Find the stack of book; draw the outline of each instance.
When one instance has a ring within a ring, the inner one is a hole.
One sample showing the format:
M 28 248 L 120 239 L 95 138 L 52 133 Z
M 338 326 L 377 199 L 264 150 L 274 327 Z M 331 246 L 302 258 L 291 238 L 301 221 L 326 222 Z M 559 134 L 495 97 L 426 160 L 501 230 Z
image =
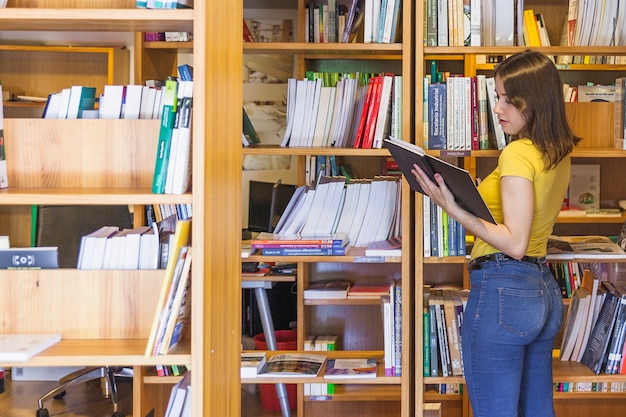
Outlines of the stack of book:
M 348 242 L 346 233 L 336 234 L 325 237 L 313 238 L 304 238 L 295 236 L 291 239 L 270 233 L 266 232 L 262 232 L 256 238 L 251 240 L 251 249 L 261 249 L 262 256 L 296 256 L 300 255 L 304 256 L 319 255 L 345 255 Z

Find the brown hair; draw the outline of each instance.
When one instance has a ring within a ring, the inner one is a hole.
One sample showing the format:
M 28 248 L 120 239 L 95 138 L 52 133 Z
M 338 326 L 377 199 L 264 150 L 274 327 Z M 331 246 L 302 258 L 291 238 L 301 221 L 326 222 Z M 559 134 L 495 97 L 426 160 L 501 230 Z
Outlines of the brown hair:
M 566 156 L 572 151 L 574 147 L 581 139 L 573 133 L 566 117 L 564 101 L 562 90 L 562 84 L 558 70 L 552 61 L 542 53 L 530 50 L 526 50 L 512 55 L 496 66 L 494 75 L 502 81 L 508 99 L 514 107 L 518 109 L 526 121 L 526 125 L 520 133 L 512 137 L 513 140 L 523 137 L 528 137 L 543 154 L 546 170 L 553 168 Z

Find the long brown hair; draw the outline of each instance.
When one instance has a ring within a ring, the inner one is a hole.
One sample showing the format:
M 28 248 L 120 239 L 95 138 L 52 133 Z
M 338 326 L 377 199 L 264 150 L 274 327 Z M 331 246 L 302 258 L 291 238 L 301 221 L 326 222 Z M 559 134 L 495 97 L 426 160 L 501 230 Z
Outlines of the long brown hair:
M 574 147 L 581 139 L 573 133 L 566 117 L 564 101 L 562 90 L 562 84 L 558 70 L 552 61 L 545 54 L 535 51 L 528 50 L 512 55 L 496 66 L 495 71 L 495 77 L 499 77 L 502 82 L 508 98 L 512 105 L 522 114 L 526 121 L 526 125 L 522 132 L 512 137 L 513 140 L 523 137 L 528 137 L 543 154 L 546 170 L 553 168 L 566 156 L 572 151 Z

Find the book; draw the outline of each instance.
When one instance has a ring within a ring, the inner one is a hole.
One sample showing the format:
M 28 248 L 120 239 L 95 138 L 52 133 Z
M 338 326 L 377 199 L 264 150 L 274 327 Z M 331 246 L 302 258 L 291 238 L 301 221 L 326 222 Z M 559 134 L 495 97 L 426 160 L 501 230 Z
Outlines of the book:
M 489 132 L 493 139 L 496 149 L 501 150 L 505 148 L 507 143 L 507 138 L 501 126 L 498 121 L 498 116 L 495 111 L 495 107 L 497 102 L 497 96 L 495 88 L 495 77 L 488 77 L 485 79 L 485 83 L 487 94 L 487 101 L 489 124 L 488 122 Z
M 365 256 L 379 256 L 398 257 L 402 255 L 402 240 L 400 237 L 396 237 L 381 241 L 376 241 L 368 243 L 365 252 Z
M 192 248 L 188 247 L 180 273 L 177 278 L 172 283 L 172 298 L 170 310 L 160 344 L 159 353 L 166 354 L 175 348 L 185 336 L 189 328 L 191 320 L 191 278 Z
M 328 359 L 326 365 L 324 376 L 325 379 L 351 379 L 372 378 L 376 378 L 376 372 L 377 366 L 375 358 L 363 359 L 349 359 Z
M 8 188 L 8 177 L 6 155 L 4 139 L 4 123 L 3 98 L 0 102 L 0 188 Z M 0 97 L 2 97 L 2 85 L 0 82 Z
M 70 89 L 70 93 L 66 118 L 69 119 L 73 119 L 82 118 L 83 110 L 93 110 L 95 106 L 95 99 L 96 89 L 95 87 L 81 86 L 72 86 Z
M 580 362 L 585 365 L 597 375 L 599 374 L 605 361 L 610 339 L 615 321 L 617 308 L 620 301 L 617 295 L 614 286 L 609 282 L 603 282 L 602 284 L 607 290 L 600 310 L 596 319 Z
M 181 417 L 183 416 L 182 412 L 185 404 L 185 399 L 188 394 L 188 389 L 191 385 L 191 371 L 188 371 L 172 388 L 165 414 L 165 417 Z
M 314 354 L 286 353 L 284 354 L 278 354 L 273 356 L 268 359 L 266 365 L 258 375 L 260 377 L 316 377 L 320 372 L 326 360 L 326 355 Z
M 600 164 L 571 164 L 570 179 L 568 193 L 568 198 L 569 204 L 577 206 L 586 210 L 591 209 L 600 209 L 601 194 L 600 185 Z
M 616 311 L 616 317 L 613 332 L 607 354 L 607 360 L 605 370 L 606 374 L 617 374 L 619 371 L 619 366 L 623 359 L 622 356 L 622 352 L 624 348 L 624 342 L 626 339 L 626 292 L 624 286 L 618 289 L 619 295 L 618 294 L 619 302 Z
M 587 310 L 583 312 L 584 319 L 581 325 L 581 331 L 578 335 L 572 354 L 571 360 L 574 361 L 580 362 L 591 333 L 592 328 L 599 309 L 596 309 L 597 297 L 598 297 L 599 279 L 595 277 L 591 271 L 587 269 L 583 272 L 583 276 L 581 284 L 581 288 L 585 288 L 590 296 Z
M 388 148 L 410 186 L 412 190 L 424 194 L 424 193 L 411 171 L 415 163 L 434 181 L 434 173 L 438 173 L 443 176 L 447 186 L 455 197 L 459 205 L 472 214 L 494 224 L 495 220 L 479 193 L 475 183 L 468 171 L 428 154 L 419 146 L 392 138 L 383 140 Z
M 152 192 L 162 194 L 165 190 L 166 179 L 170 155 L 172 137 L 176 112 L 178 83 L 174 80 L 167 80 L 165 84 L 162 99 L 162 106 L 161 119 L 157 149 L 152 187 Z
M 58 247 L 14 247 L 6 249 L 0 249 L 0 269 L 54 269 L 59 267 L 58 254 Z
M 330 279 L 324 280 L 310 282 L 308 286 L 304 291 L 304 299 L 346 299 L 351 285 L 351 281 L 340 279 Z
M 166 319 L 164 315 L 167 310 L 168 294 L 172 283 L 177 262 L 177 256 L 170 256 L 167 262 L 157 304 L 155 307 L 155 312 L 145 352 L 145 356 L 154 356 L 160 339 L 158 334 L 159 328 Z M 191 227 L 191 220 L 180 220 L 176 222 L 174 235 L 168 252 L 179 254 L 181 248 L 188 245 Z
M 0 334 L 0 361 L 5 362 L 23 362 L 27 361 L 34 356 L 57 343 L 61 340 L 61 333 L 53 334 Z
M 267 361 L 267 357 L 265 352 L 241 352 L 240 378 L 255 378 L 261 371 L 265 365 Z
M 260 253 L 264 256 L 344 256 L 346 253 L 346 248 L 342 247 L 318 248 L 297 247 L 291 248 L 286 248 L 283 247 L 279 248 L 262 248 Z
M 282 245 L 290 245 L 306 247 L 324 247 L 319 245 L 329 245 L 332 247 L 345 247 L 348 243 L 348 235 L 344 232 L 336 233 L 311 237 L 303 237 L 299 235 L 283 235 L 266 232 L 262 232 L 250 241 L 252 248 L 275 247 L 273 246 L 284 247 L 290 247 Z
M 368 298 L 377 298 L 381 296 L 390 294 L 390 289 L 389 282 L 386 280 L 380 282 L 368 283 L 357 282 L 351 284 L 347 294 L 347 298 L 351 299 Z
M 102 269 L 103 267 L 105 255 L 105 247 L 109 238 L 119 231 L 119 227 L 115 226 L 103 226 L 88 234 L 81 237 L 80 246 L 77 264 L 77 269 Z
M 626 251 L 625 251 L 608 237 L 600 235 L 588 235 L 584 236 L 561 236 L 560 238 L 569 244 L 573 250 L 575 259 L 622 259 L 626 258 Z
M 173 128 L 178 131 L 173 132 L 166 182 L 165 192 L 169 194 L 183 194 L 189 189 L 191 180 L 191 136 L 193 97 L 193 81 L 179 81 L 179 91 L 182 91 L 182 99 L 180 106 L 177 110 L 179 113 L 178 124 Z

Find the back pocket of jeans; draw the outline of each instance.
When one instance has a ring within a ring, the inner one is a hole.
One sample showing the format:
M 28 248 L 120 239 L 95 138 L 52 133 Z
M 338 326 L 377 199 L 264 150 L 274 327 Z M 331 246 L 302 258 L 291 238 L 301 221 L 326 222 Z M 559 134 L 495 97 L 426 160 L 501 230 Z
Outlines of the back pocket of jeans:
M 528 336 L 535 332 L 539 331 L 543 325 L 545 313 L 545 308 L 542 294 L 542 290 L 530 290 L 507 288 L 499 288 L 499 325 L 503 328 L 519 336 L 524 337 Z

